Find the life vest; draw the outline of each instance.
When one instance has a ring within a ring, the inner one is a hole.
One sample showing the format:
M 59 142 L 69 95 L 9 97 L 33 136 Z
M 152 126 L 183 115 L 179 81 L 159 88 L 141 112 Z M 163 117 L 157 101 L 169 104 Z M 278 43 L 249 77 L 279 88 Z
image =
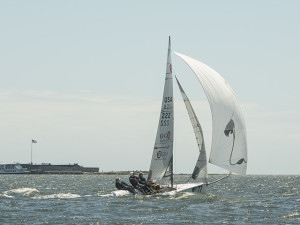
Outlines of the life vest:
M 153 190 L 154 190 L 158 193 L 159 193 L 161 189 L 160 188 L 159 184 L 153 183 L 149 183 L 149 186 L 153 188 Z

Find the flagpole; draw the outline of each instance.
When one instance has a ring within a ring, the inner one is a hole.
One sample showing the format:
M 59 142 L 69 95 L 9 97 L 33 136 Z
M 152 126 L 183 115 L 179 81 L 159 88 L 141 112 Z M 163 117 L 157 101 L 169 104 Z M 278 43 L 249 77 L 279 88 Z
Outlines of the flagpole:
M 32 161 L 32 148 L 34 147 L 32 147 L 34 143 L 37 143 L 37 141 L 33 139 L 31 141 L 31 164 L 33 164 Z
M 32 140 L 31 142 L 31 166 L 32 164 Z

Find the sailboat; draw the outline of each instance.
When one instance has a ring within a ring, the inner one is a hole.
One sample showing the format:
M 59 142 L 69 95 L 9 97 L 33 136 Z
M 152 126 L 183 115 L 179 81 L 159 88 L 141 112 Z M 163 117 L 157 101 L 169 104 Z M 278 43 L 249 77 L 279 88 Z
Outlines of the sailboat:
M 229 175 L 210 183 L 208 182 L 207 169 L 207 159 L 202 128 L 194 111 L 192 105 L 177 78 L 176 79 L 179 88 L 189 116 L 194 132 L 198 146 L 199 154 L 196 164 L 189 180 L 193 178 L 194 182 L 189 182 L 178 184 L 174 183 L 173 162 L 174 123 L 173 75 L 171 57 L 171 42 L 169 37 L 166 74 L 160 116 L 149 172 L 147 180 L 150 182 L 157 182 L 166 177 L 170 177 L 170 185 L 161 186 L 160 194 L 167 195 L 173 195 L 180 192 L 194 192 L 205 193 L 208 185 L 215 183 L 227 177 L 232 173 L 240 175 L 246 175 L 247 165 L 247 148 L 246 131 L 244 119 L 240 104 L 237 99 L 232 89 L 228 84 L 225 79 L 214 70 L 205 64 L 195 59 L 177 52 L 172 52 L 181 58 L 192 70 L 200 82 L 209 102 L 212 115 L 212 139 L 209 163 L 229 171 Z M 116 196 L 130 194 L 129 191 L 119 190 L 112 193 Z

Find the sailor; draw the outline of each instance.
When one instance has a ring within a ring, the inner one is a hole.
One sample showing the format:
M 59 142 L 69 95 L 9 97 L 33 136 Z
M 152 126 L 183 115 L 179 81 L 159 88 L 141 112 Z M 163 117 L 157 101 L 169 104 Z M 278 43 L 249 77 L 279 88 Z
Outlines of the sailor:
M 131 172 L 130 175 L 129 180 L 131 184 L 134 188 L 139 190 L 140 191 L 144 194 L 148 194 L 148 192 L 149 192 L 147 187 L 144 185 L 139 183 L 139 177 L 135 176 L 134 172 Z
M 136 176 L 135 176 L 134 172 L 131 172 L 130 175 L 129 180 L 131 184 L 134 188 L 138 188 L 139 186 L 139 178 Z
M 133 193 L 135 193 L 135 191 L 133 187 L 124 182 L 120 181 L 120 178 L 116 178 L 115 185 L 115 187 L 119 190 L 127 190 Z
M 139 183 L 144 185 L 148 183 L 147 182 L 145 178 L 144 179 L 143 174 L 141 171 L 138 176 L 139 180 Z
M 143 176 L 143 174 L 141 171 L 138 176 L 139 180 L 140 187 L 143 189 L 144 193 L 148 194 L 152 194 L 153 192 L 153 188 L 151 187 Z

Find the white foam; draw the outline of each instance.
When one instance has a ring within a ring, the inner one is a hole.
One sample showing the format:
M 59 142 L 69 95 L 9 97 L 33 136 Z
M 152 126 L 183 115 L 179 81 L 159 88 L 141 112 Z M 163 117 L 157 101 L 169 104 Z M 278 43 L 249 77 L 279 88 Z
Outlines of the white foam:
M 189 196 L 195 195 L 195 193 L 191 192 L 181 192 L 179 195 L 179 193 L 175 196 L 174 197 L 175 199 L 179 199 L 186 198 Z
M 300 212 L 295 212 L 295 213 L 284 216 L 281 218 L 296 218 L 300 217 Z
M 114 195 L 112 194 L 106 194 L 102 195 L 98 195 L 101 197 L 112 197 Z
M 25 196 L 30 196 L 34 194 L 40 192 L 37 189 L 33 188 L 19 188 L 17 189 L 13 189 L 6 191 L 3 192 L 2 196 L 10 198 L 14 198 L 15 197 L 11 195 L 14 194 Z
M 57 193 L 59 194 L 55 194 L 45 195 L 33 197 L 36 199 L 68 199 L 77 198 L 81 197 L 81 196 L 77 194 L 67 193 Z

